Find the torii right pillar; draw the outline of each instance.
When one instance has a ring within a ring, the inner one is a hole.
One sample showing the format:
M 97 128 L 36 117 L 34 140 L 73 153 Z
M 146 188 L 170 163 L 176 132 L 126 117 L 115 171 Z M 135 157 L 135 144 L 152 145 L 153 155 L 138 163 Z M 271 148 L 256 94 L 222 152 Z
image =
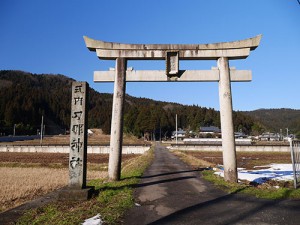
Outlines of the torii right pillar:
M 222 136 L 222 148 L 223 154 L 224 176 L 224 180 L 231 182 L 237 182 L 238 179 L 237 172 L 236 149 L 235 144 L 234 130 L 232 112 L 233 112 L 232 103 L 231 85 L 229 63 L 227 57 L 222 57 L 218 59 L 219 79 L 219 93 L 220 109 L 220 113 Z

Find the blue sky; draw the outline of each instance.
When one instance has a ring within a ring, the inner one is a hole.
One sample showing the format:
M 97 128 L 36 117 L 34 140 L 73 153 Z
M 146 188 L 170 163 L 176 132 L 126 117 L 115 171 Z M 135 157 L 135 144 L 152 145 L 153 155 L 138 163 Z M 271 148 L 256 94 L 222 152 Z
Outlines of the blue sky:
M 114 42 L 133 43 L 185 43 L 189 44 L 210 43 L 239 40 L 255 36 L 259 34 L 263 35 L 260 45 L 247 59 L 230 61 L 230 66 L 234 66 L 238 69 L 252 70 L 253 78 L 252 82 L 238 83 L 232 83 L 233 104 L 234 110 L 253 110 L 261 108 L 289 108 L 300 109 L 299 93 L 300 75 L 300 6 L 296 0 L 187 0 L 183 1 L 175 0 L 143 0 L 129 0 L 125 1 L 107 0 L 91 0 L 87 1 L 71 0 L 0 0 L 0 69 L 8 69 L 21 70 L 34 73 L 42 73 L 63 74 L 77 80 L 89 82 L 90 86 L 100 92 L 113 92 L 113 84 L 93 82 L 93 71 L 106 70 L 110 67 L 114 67 L 114 61 L 107 61 L 99 60 L 94 52 L 88 51 L 83 40 L 84 34 L 94 39 Z M 129 95 L 192 105 L 192 104 L 219 109 L 218 83 L 196 82 L 194 83 L 127 83 L 126 91 Z M 127 66 L 132 66 L 136 69 L 165 69 L 164 61 L 129 61 Z M 180 63 L 180 69 L 209 69 L 216 65 L 216 61 L 185 61 Z

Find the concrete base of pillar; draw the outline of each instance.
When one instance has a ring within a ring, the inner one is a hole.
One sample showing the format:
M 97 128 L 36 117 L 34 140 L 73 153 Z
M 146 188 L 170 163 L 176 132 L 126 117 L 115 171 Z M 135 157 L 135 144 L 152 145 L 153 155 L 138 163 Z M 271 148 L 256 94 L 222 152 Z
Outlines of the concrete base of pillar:
M 68 187 L 63 189 L 59 191 L 58 196 L 58 200 L 61 201 L 84 201 L 90 199 L 95 191 L 94 188 L 95 187 L 90 186 L 83 189 L 70 188 Z

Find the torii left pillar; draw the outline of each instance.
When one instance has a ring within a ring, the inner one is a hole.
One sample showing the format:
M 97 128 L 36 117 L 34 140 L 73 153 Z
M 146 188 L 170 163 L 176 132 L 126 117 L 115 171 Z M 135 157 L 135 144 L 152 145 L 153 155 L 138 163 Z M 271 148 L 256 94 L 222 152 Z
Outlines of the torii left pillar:
M 111 126 L 111 130 L 110 149 L 109 160 L 108 171 L 110 180 L 120 180 L 121 168 L 122 149 L 123 135 L 123 116 L 124 104 L 126 84 L 126 78 L 127 60 L 124 58 L 116 58 L 115 77 L 114 87 L 113 104 L 112 115 Z

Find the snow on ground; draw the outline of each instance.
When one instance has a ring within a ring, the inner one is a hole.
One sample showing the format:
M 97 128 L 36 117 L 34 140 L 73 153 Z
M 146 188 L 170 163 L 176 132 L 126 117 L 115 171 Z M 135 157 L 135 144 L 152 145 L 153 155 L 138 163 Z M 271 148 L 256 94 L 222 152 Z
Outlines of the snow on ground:
M 269 164 L 271 165 L 262 166 L 258 166 L 254 168 L 262 168 L 264 169 L 252 170 L 246 170 L 242 168 L 238 168 L 238 179 L 242 180 L 246 180 L 258 183 L 260 184 L 266 182 L 266 181 L 271 179 L 275 180 L 284 181 L 293 180 L 293 171 L 292 164 Z M 215 172 L 215 174 L 219 175 L 223 177 L 224 177 L 224 171 L 220 171 L 222 172 Z
M 85 220 L 83 224 L 82 222 L 82 225 L 101 225 L 103 224 L 103 220 L 101 219 L 100 214 L 97 214 L 97 215 L 91 218 Z

